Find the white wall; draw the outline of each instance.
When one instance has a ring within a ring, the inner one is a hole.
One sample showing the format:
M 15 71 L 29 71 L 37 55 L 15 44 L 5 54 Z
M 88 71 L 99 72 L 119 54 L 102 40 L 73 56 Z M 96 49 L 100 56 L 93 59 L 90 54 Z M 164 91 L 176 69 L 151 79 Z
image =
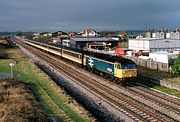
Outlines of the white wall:
M 138 51 L 141 50 L 150 50 L 149 45 L 149 40 L 145 39 L 146 40 L 142 39 L 130 39 L 129 42 L 129 47 L 128 45 L 129 49 L 130 49 Z
M 163 52 L 161 53 L 162 52 L 158 52 L 156 53 L 149 53 L 149 58 L 153 59 L 153 61 L 155 61 L 163 63 L 169 63 L 169 59 L 172 57 L 176 56 L 176 54 Z
M 152 38 L 156 38 L 156 33 L 152 33 Z
M 166 33 L 166 37 L 167 39 L 171 38 L 171 33 Z

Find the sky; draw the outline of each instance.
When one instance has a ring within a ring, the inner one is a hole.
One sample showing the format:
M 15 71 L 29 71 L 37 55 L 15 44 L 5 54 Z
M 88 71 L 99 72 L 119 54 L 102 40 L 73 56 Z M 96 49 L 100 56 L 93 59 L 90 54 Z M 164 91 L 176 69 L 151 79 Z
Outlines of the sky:
M 150 28 L 160 29 L 161 28 L 175 29 L 176 27 L 180 27 L 180 0 L 0 0 L 0 32 L 5 31 L 47 31 L 51 32 L 56 31 L 82 31 L 87 28 L 92 28 L 98 31 L 109 30 L 146 30 Z

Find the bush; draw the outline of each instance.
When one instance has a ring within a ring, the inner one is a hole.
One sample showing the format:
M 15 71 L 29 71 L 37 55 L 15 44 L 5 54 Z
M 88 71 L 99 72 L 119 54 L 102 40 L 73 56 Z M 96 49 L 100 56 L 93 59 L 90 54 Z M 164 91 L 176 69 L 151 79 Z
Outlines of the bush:
M 2 46 L 0 43 L 0 59 L 7 57 L 5 55 L 5 46 Z
M 178 57 L 174 62 L 172 66 L 172 73 L 175 75 L 179 75 L 180 73 L 180 54 Z

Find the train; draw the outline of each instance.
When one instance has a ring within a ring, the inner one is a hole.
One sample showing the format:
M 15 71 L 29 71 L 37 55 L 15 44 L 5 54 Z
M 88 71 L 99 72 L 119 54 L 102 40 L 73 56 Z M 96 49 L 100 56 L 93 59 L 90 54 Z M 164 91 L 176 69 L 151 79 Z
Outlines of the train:
M 133 79 L 137 77 L 137 68 L 135 62 L 134 62 L 131 60 L 126 58 L 113 56 L 105 54 L 98 53 L 87 51 L 82 50 L 69 47 L 66 47 L 59 45 L 48 44 L 42 43 L 35 41 L 29 40 L 25 40 L 25 43 L 31 46 L 42 50 L 57 56 L 59 56 L 59 57 L 80 65 L 86 69 L 97 72 L 102 76 L 111 78 L 115 80 L 115 82 L 125 81 L 128 80 L 128 81 Z

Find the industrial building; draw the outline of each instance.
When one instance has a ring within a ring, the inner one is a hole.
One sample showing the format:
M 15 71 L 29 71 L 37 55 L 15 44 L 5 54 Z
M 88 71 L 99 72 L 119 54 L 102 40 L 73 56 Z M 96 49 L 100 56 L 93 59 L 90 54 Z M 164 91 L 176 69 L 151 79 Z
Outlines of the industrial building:
M 167 39 L 151 38 L 140 38 L 136 39 L 130 39 L 129 42 L 129 49 L 135 50 L 137 51 L 142 50 L 151 52 L 166 51 L 170 52 L 180 48 L 180 39 Z

